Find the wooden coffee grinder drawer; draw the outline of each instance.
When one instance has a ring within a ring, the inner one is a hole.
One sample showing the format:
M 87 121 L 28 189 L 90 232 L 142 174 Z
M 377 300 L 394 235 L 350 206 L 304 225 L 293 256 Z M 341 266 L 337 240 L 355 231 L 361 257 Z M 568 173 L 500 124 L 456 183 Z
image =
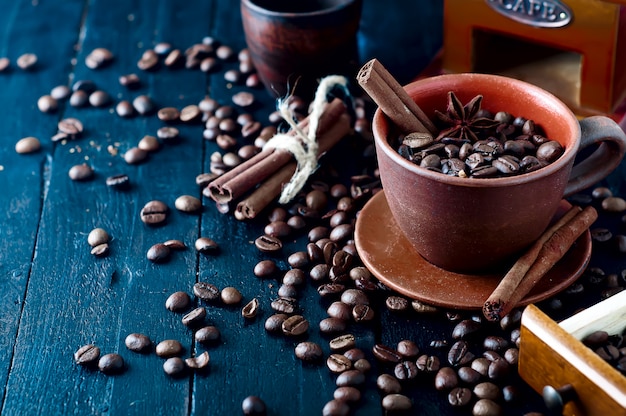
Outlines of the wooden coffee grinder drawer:
M 626 291 L 623 291 L 557 324 L 532 304 L 527 307 L 522 314 L 519 356 L 519 374 L 529 385 L 543 396 L 549 406 L 558 409 L 560 403 L 564 403 L 561 411 L 565 415 L 626 415 L 626 377 L 580 341 L 593 332 L 599 330 L 607 331 L 610 335 L 623 333 L 626 328 Z

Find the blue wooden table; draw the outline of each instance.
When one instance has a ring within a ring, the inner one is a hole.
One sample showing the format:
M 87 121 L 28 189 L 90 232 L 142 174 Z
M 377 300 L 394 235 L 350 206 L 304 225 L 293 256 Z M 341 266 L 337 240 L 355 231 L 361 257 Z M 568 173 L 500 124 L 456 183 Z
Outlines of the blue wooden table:
M 157 108 L 195 105 L 207 95 L 228 106 L 233 93 L 247 88 L 224 81 L 224 72 L 237 64 L 226 61 L 218 71 L 208 74 L 198 69 L 160 67 L 152 71 L 141 71 L 136 64 L 144 51 L 163 41 L 183 50 L 209 36 L 238 51 L 245 47 L 237 1 L 138 1 L 126 2 L 71 0 L 60 2 L 0 1 L 0 55 L 10 58 L 11 66 L 0 74 L 0 118 L 3 129 L 0 145 L 0 411 L 1 415 L 142 415 L 153 414 L 240 415 L 243 398 L 252 395 L 262 397 L 271 415 L 316 415 L 333 396 L 336 378 L 323 361 L 304 364 L 293 355 L 298 340 L 266 333 L 264 323 L 281 282 L 254 276 L 253 267 L 262 259 L 273 258 L 282 270 L 289 270 L 286 255 L 306 248 L 306 232 L 287 240 L 280 256 L 261 254 L 252 241 L 264 232 L 265 220 L 240 222 L 231 215 L 221 214 L 196 184 L 196 176 L 210 170 L 210 155 L 220 150 L 215 143 L 204 139 L 202 124 L 179 123 L 180 139 L 177 144 L 167 143 L 142 164 L 128 165 L 121 156 L 145 135 L 154 135 L 165 123 L 152 114 L 123 118 L 114 113 L 115 103 L 145 94 L 152 98 Z M 387 6 L 366 0 L 359 42 L 362 62 L 377 56 L 404 84 L 426 66 L 441 44 L 441 2 L 399 2 Z M 375 381 L 380 373 L 393 371 L 371 356 L 374 344 L 395 345 L 402 339 L 414 340 L 424 352 L 445 357 L 445 350 L 430 347 L 430 340 L 449 340 L 454 323 L 443 314 L 392 313 L 383 306 L 387 291 L 373 296 L 378 315 L 371 324 L 349 327 L 372 366 L 361 389 L 363 396 L 353 407 L 355 415 L 380 415 L 384 413 Z M 220 328 L 221 340 L 212 346 L 195 343 L 192 331 L 180 323 L 182 315 L 166 310 L 164 301 L 175 291 L 191 293 L 196 281 L 209 281 L 221 288 L 234 285 L 246 301 L 258 297 L 262 310 L 254 320 L 243 319 L 240 306 L 207 305 L 207 322 Z M 185 358 L 208 351 L 211 357 L 210 370 L 174 378 L 163 373 L 163 359 L 153 353 L 137 354 L 126 349 L 124 338 L 134 332 L 147 334 L 154 343 L 170 338 L 181 341 Z M 112 103 L 104 108 L 70 106 L 63 100 L 55 113 L 38 111 L 37 100 L 58 85 L 72 86 L 79 80 L 90 80 L 112 97 Z M 412 414 L 471 414 L 469 409 L 457 410 L 448 405 L 446 393 L 435 390 L 431 377 L 405 385 L 403 392 L 413 400 Z M 326 317 L 327 299 L 320 299 L 314 283 L 306 284 L 299 294 L 300 308 L 312 324 L 306 339 L 319 343 L 327 357 L 329 336 L 320 333 L 316 324 Z M 74 363 L 74 352 L 84 344 L 95 344 L 105 353 L 120 353 L 126 365 L 121 373 L 109 376 Z M 540 398 L 513 373 L 509 382 L 519 389 L 522 401 L 503 405 L 509 415 L 545 410 Z M 150 200 L 163 200 L 171 209 L 166 225 L 151 228 L 140 220 L 140 209 Z M 189 248 L 173 254 L 169 262 L 158 264 L 146 260 L 146 252 L 153 244 L 172 239 L 182 240 Z M 85 131 L 78 140 L 53 141 L 59 120 L 70 117 L 81 119 Z M 86 235 L 97 226 L 106 229 L 112 237 L 108 256 L 92 256 Z M 600 289 L 589 287 L 585 296 L 556 309 L 543 305 L 556 317 L 600 299 Z M 98 46 L 112 50 L 115 59 L 105 67 L 94 70 L 84 65 L 86 56 Z M 174 209 L 174 200 L 183 193 L 196 196 L 205 202 L 201 213 L 187 214 Z M 266 120 L 276 103 L 263 89 L 255 89 L 257 104 L 251 111 L 257 120 Z M 599 255 L 593 259 L 610 273 L 620 273 L 626 264 L 623 256 Z M 68 176 L 69 167 L 85 162 L 94 168 L 95 177 L 88 181 L 72 181 Z M 33 154 L 16 154 L 15 143 L 27 135 L 39 138 L 43 148 Z M 217 255 L 199 254 L 192 246 L 199 236 L 209 236 L 221 246 Z M 104 184 L 107 176 L 128 174 L 131 188 L 120 191 Z M 134 91 L 120 85 L 119 75 L 137 72 L 142 84 Z M 17 58 L 24 53 L 35 53 L 39 59 L 31 70 L 18 69 Z M 624 194 L 621 169 L 607 183 L 615 192 Z M 339 170 L 347 185 L 350 175 L 360 174 L 357 161 Z M 619 218 L 604 218 L 605 225 L 619 229 Z M 328 163 L 339 163 L 343 155 L 337 153 Z

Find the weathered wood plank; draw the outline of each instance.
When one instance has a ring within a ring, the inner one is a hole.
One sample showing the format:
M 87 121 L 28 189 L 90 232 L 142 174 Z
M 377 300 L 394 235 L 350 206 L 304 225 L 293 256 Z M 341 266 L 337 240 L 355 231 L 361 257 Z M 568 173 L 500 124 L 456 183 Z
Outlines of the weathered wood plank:
M 47 190 L 52 148 L 49 138 L 56 128 L 57 115 L 42 114 L 37 108 L 37 99 L 56 85 L 67 83 L 71 57 L 75 54 L 72 48 L 78 37 L 83 1 L 74 0 L 55 5 L 47 3 L 38 5 L 27 2 L 12 2 L 3 4 L 0 16 L 0 55 L 11 59 L 11 67 L 0 75 L 1 117 L 4 133 L 0 145 L 0 187 L 2 195 L 0 201 L 0 398 L 7 394 L 7 381 L 14 357 L 14 349 L 22 311 L 25 305 L 25 298 L 38 229 L 42 201 Z M 34 136 L 40 139 L 43 147 L 39 152 L 27 155 L 18 155 L 14 148 L 16 141 L 25 136 Z M 31 71 L 22 71 L 16 64 L 17 58 L 24 53 L 35 53 L 40 61 Z M 49 47 L 42 47 L 41 38 L 50 36 L 54 31 L 54 38 L 50 38 Z M 57 28 L 54 22 L 63 22 Z
M 45 202 L 36 258 L 29 284 L 29 291 L 5 405 L 17 413 L 46 408 L 52 414 L 96 414 L 107 412 L 122 414 L 144 414 L 148 412 L 187 414 L 189 391 L 188 382 L 170 380 L 161 369 L 163 360 L 152 354 L 144 356 L 127 352 L 123 340 L 129 332 L 144 332 L 157 342 L 169 338 L 179 339 L 189 351 L 190 336 L 180 322 L 180 316 L 169 313 L 164 307 L 165 298 L 173 291 L 189 288 L 188 282 L 195 280 L 196 255 L 193 249 L 174 255 L 170 264 L 152 265 L 144 256 L 151 245 L 174 237 L 192 245 L 197 235 L 199 216 L 181 214 L 174 209 L 174 198 L 183 193 L 200 194 L 193 185 L 195 176 L 202 166 L 202 139 L 200 126 L 180 126 L 182 139 L 179 145 L 168 144 L 142 165 L 128 166 L 120 156 L 146 134 L 154 135 L 162 123 L 153 115 L 120 120 L 109 108 L 67 109 L 63 116 L 74 116 L 84 121 L 86 132 L 80 140 L 58 145 L 55 149 L 48 196 Z M 74 80 L 89 79 L 114 97 L 131 99 L 141 93 L 150 95 L 158 106 L 196 104 L 204 94 L 204 75 L 199 73 L 161 70 L 154 73 L 140 73 L 144 88 L 129 93 L 116 83 L 121 73 L 140 72 L 135 65 L 144 50 L 160 40 L 166 40 L 183 49 L 202 38 L 204 27 L 188 24 L 191 17 L 209 9 L 211 3 L 182 6 L 175 2 L 129 3 L 114 8 L 106 1 L 89 3 Z M 95 371 L 80 368 L 73 363 L 72 353 L 84 343 L 95 343 L 105 352 L 119 352 L 127 360 L 127 372 L 117 377 L 105 376 Z M 154 199 L 163 200 L 171 208 L 169 222 L 163 227 L 149 228 L 139 220 L 139 212 L 144 203 Z M 88 232 L 96 226 L 105 228 L 112 236 L 111 255 L 101 259 L 91 256 L 85 239 Z M 108 47 L 117 57 L 109 67 L 94 72 L 85 67 L 84 58 L 94 47 Z M 66 175 L 71 165 L 87 162 L 96 170 L 95 180 L 87 182 L 71 182 Z M 130 176 L 133 186 L 129 192 L 118 192 L 106 187 L 103 180 L 108 176 L 123 172 Z

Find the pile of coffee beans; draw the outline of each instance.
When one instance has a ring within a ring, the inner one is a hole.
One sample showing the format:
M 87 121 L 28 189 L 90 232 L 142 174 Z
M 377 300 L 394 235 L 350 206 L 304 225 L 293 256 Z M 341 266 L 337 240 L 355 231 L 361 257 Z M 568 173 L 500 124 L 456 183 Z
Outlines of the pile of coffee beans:
M 621 333 L 614 334 L 610 334 L 606 331 L 602 330 L 595 331 L 582 339 L 583 344 L 584 344 L 593 350 L 596 354 L 623 374 L 626 375 L 626 326 Z
M 421 167 L 448 175 L 466 178 L 488 178 L 518 175 L 534 171 L 551 163 L 560 157 L 564 150 L 559 142 L 545 137 L 541 128 L 531 120 L 515 116 L 503 111 L 494 114 L 482 109 L 480 116 L 493 120 L 498 123 L 494 128 L 476 130 L 478 140 L 473 143 L 470 139 L 454 137 L 445 137 L 435 141 L 431 136 L 418 133 L 412 133 L 399 138 L 396 145 L 398 153 L 403 157 Z

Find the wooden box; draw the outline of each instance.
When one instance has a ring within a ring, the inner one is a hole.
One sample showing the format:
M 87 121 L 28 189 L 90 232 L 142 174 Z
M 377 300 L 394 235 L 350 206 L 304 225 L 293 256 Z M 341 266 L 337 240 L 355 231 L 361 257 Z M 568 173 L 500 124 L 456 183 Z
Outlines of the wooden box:
M 579 115 L 584 116 L 599 114 L 612 115 L 617 112 L 616 118 L 621 118 L 623 102 L 626 96 L 626 1 L 622 0 L 446 0 L 444 4 L 444 32 L 442 68 L 444 72 L 477 72 L 498 73 L 534 83 L 555 94 Z
M 623 291 L 557 324 L 534 305 L 529 305 L 524 311 L 521 323 L 519 358 L 519 374 L 530 386 L 545 397 L 544 390 L 546 386 L 559 390 L 564 386 L 571 385 L 576 396 L 570 401 L 564 400 L 563 415 L 626 415 L 626 377 L 580 341 L 595 330 L 603 330 L 611 334 L 621 334 L 626 327 L 626 291 Z

